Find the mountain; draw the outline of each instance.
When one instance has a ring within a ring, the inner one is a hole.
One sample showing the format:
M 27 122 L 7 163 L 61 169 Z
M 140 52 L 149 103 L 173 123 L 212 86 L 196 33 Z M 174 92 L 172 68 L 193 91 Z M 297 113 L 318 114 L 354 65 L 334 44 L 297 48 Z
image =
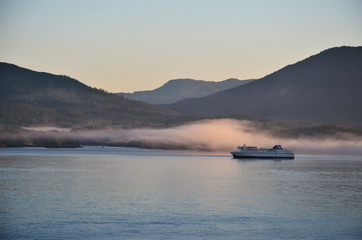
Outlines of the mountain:
M 131 99 L 147 102 L 153 104 L 169 104 L 186 98 L 201 97 L 205 96 L 221 91 L 245 84 L 253 80 L 240 80 L 232 78 L 219 82 L 215 82 L 199 80 L 187 79 L 179 79 L 171 80 L 162 86 L 153 90 L 145 91 L 139 91 L 132 93 L 118 93 L 121 95 Z
M 105 91 L 90 87 L 72 78 L 65 76 L 33 71 L 10 64 L 2 62 L 0 66 L 0 125 L 22 126 L 37 125 L 76 126 L 91 127 L 105 127 L 108 125 L 119 125 L 125 127 L 150 126 L 157 126 L 166 124 L 170 121 L 178 121 L 181 115 L 171 110 L 149 104 L 128 99 L 116 94 L 107 93 Z
M 181 112 L 198 113 L 212 115 L 225 115 L 233 113 L 244 113 L 277 119 L 314 121 L 324 123 L 362 123 L 362 47 L 348 47 L 344 46 L 329 49 L 294 64 L 285 67 L 273 73 L 251 83 L 220 92 L 202 98 L 186 99 L 167 106 L 170 108 Z

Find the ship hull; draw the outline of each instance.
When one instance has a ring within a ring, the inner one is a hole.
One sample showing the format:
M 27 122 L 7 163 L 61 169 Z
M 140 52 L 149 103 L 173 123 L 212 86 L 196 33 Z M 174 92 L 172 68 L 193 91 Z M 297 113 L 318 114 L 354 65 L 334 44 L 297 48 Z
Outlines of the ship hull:
M 270 159 L 274 158 L 293 159 L 294 159 L 294 154 L 292 153 L 262 153 L 254 152 L 256 153 L 246 152 L 231 152 L 233 158 L 261 158 L 266 159 L 270 158 Z

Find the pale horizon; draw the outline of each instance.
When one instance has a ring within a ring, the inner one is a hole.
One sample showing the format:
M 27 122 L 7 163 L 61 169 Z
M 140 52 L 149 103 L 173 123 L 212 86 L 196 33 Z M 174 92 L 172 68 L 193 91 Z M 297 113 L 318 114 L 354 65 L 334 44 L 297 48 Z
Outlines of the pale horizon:
M 362 46 L 362 1 L 223 1 L 48 1 L 1 0 L 0 5 L 0 32 L 2 39 L 0 46 L 0 61 L 6 62 L 37 71 L 70 76 L 92 87 L 104 89 L 110 92 L 130 92 L 154 89 L 172 79 L 186 78 L 209 81 L 221 81 L 229 78 L 248 79 L 258 79 L 275 71 L 332 47 L 349 46 Z

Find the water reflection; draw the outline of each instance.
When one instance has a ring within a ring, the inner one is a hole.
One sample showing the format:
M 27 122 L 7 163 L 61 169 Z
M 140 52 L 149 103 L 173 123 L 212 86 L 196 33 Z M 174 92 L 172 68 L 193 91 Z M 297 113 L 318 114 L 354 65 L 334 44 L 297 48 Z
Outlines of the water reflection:
M 295 159 L 287 158 L 232 158 L 234 159 L 241 162 L 245 162 L 252 161 L 252 162 L 257 161 L 274 161 L 278 162 L 283 161 L 290 161 Z

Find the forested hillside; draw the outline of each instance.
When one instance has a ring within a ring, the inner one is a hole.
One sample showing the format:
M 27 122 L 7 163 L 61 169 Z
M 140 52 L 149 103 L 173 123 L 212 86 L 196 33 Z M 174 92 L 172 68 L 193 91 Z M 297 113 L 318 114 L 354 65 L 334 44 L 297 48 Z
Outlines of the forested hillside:
M 182 112 L 205 114 L 212 116 L 236 113 L 244 113 L 276 119 L 289 120 L 302 120 L 333 124 L 357 124 L 362 122 L 362 47 L 339 47 L 329 49 L 294 64 L 285 67 L 263 78 L 242 86 L 227 90 L 205 97 L 185 100 L 169 105 L 169 108 Z
M 6 63 L 0 63 L 0 121 L 1 125 L 16 126 L 45 125 L 53 125 L 66 127 L 73 126 L 79 126 L 91 128 L 96 127 L 105 127 L 108 125 L 117 125 L 125 127 L 154 126 L 162 126 L 171 122 L 183 121 L 180 117 L 181 115 L 171 110 L 141 102 L 131 100 L 123 97 L 117 94 L 112 94 L 99 89 L 91 88 L 76 80 L 66 76 L 56 75 L 33 71 L 10 64 Z

